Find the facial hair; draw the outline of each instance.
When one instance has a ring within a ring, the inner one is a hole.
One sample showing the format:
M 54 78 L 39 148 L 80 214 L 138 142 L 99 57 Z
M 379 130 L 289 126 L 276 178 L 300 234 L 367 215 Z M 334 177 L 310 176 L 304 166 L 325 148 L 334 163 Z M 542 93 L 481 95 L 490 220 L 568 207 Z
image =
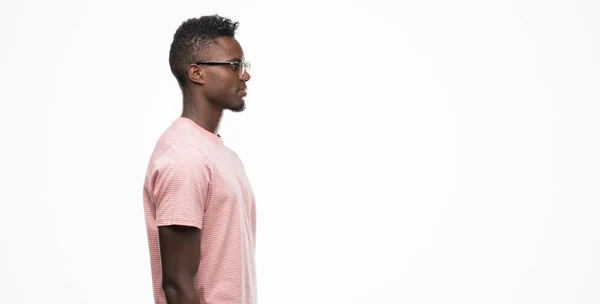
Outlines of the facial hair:
M 242 103 L 242 105 L 236 108 L 231 108 L 229 109 L 233 112 L 242 112 L 244 111 L 246 107 L 245 103 Z

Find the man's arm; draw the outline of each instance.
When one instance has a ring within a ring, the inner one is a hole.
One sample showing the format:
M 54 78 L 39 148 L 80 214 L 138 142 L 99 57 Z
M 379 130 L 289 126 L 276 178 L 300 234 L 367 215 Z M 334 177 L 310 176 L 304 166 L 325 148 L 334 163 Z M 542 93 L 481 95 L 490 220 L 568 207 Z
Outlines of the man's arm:
M 159 242 L 162 267 L 162 287 L 168 304 L 200 304 L 200 299 L 196 292 L 193 280 L 199 266 L 200 254 L 200 229 L 194 227 L 180 226 L 159 226 Z

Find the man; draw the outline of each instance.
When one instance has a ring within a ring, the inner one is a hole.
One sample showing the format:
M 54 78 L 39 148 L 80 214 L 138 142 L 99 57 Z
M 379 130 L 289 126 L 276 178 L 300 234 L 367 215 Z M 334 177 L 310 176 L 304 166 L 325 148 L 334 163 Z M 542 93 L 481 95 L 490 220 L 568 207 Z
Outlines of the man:
M 256 304 L 256 287 L 254 261 L 256 224 L 255 199 L 241 161 L 235 152 L 226 147 L 218 132 L 218 126 L 224 110 L 239 112 L 245 109 L 246 82 L 250 80 L 242 48 L 234 36 L 238 23 L 216 15 L 188 19 L 176 30 L 171 46 L 169 59 L 171 70 L 178 82 L 183 96 L 183 109 L 181 117 L 177 117 L 158 140 L 148 166 L 144 186 L 144 207 L 149 243 L 155 300 L 156 304 Z

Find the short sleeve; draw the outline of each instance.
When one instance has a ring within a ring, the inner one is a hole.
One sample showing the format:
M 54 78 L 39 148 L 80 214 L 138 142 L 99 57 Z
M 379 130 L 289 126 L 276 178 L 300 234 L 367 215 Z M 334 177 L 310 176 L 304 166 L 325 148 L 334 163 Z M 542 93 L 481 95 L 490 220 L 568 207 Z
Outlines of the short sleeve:
M 157 160 L 153 176 L 152 196 L 156 214 L 156 222 L 157 226 L 179 225 L 196 227 L 201 229 L 204 215 L 207 205 L 210 192 L 211 180 L 211 173 L 209 159 L 200 149 L 190 146 L 173 146 Z

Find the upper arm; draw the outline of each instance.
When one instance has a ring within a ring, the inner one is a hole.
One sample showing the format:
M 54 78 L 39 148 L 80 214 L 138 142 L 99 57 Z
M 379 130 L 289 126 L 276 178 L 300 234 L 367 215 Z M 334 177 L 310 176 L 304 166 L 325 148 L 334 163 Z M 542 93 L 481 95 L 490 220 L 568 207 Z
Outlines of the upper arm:
M 156 219 L 156 226 L 189 226 L 201 229 L 205 210 L 207 209 L 211 185 L 211 163 L 205 154 L 197 148 L 183 145 L 173 147 L 163 154 L 155 167 L 150 188 Z
M 161 226 L 158 228 L 159 234 L 159 243 L 162 268 L 163 286 L 170 286 L 181 287 L 182 282 L 188 282 L 192 281 L 198 269 L 200 257 L 200 229 L 194 227 L 173 225 L 171 226 Z
M 155 167 L 150 189 L 155 212 L 162 268 L 163 286 L 178 289 L 182 288 L 189 289 L 198 268 L 200 257 L 200 229 L 202 228 L 204 213 L 207 207 L 211 180 L 210 163 L 206 155 L 197 149 L 183 145 L 173 147 L 163 154 Z

